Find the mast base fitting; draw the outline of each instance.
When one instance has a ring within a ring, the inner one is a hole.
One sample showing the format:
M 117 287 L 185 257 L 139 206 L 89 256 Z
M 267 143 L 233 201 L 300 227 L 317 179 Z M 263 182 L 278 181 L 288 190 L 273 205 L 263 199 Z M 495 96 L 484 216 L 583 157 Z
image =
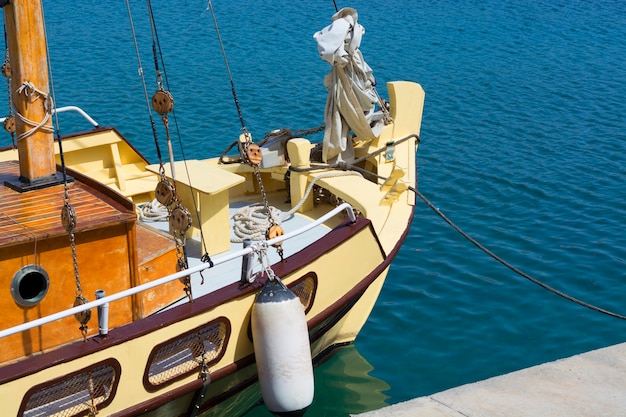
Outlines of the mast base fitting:
M 62 173 L 56 172 L 55 174 L 47 177 L 37 179 L 33 181 L 30 181 L 23 177 L 19 177 L 5 180 L 4 185 L 9 188 L 21 193 L 49 187 L 62 184 L 66 181 L 69 183 L 74 181 L 74 178 L 67 175 L 65 181 Z

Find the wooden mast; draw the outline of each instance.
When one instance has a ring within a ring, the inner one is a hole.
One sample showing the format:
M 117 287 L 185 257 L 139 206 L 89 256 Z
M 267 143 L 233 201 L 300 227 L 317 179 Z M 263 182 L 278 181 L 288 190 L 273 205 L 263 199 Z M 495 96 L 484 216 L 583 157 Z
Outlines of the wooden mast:
M 15 110 L 18 115 L 16 119 L 16 132 L 18 139 L 18 151 L 20 162 L 20 180 L 5 184 L 13 188 L 24 191 L 34 188 L 39 188 L 58 183 L 54 150 L 54 140 L 51 119 L 52 100 L 49 91 L 47 47 L 41 2 L 40 0 L 11 0 L 4 7 L 4 11 L 12 81 L 12 97 Z

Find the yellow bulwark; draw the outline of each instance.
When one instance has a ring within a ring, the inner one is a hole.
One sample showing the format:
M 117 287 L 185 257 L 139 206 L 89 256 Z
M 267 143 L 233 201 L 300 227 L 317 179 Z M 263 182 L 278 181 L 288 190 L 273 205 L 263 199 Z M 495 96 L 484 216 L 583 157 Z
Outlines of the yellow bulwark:
M 158 181 L 158 176 L 146 170 L 148 163 L 115 129 L 104 129 L 63 139 L 62 144 L 66 167 L 76 170 L 106 185 L 132 200 L 136 205 L 153 200 L 153 193 Z M 55 145 L 56 163 L 61 164 L 58 141 Z
M 229 212 L 229 189 L 244 182 L 244 177 L 198 160 L 174 162 L 174 169 L 175 175 L 172 174 L 170 163 L 164 164 L 166 176 L 174 181 L 181 203 L 192 213 L 192 227 L 187 233 L 188 238 L 198 236 L 201 232 L 205 239 L 208 252 L 213 254 L 224 252 L 230 249 Z M 158 172 L 160 166 L 156 164 L 145 167 L 150 171 Z

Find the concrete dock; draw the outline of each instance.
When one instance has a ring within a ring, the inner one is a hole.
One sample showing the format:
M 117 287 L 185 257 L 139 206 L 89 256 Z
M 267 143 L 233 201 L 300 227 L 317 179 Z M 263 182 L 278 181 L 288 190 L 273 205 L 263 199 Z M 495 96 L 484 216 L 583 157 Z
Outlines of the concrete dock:
M 542 417 L 626 417 L 626 343 L 616 345 L 581 354 L 459 387 L 358 415 L 360 417 Z

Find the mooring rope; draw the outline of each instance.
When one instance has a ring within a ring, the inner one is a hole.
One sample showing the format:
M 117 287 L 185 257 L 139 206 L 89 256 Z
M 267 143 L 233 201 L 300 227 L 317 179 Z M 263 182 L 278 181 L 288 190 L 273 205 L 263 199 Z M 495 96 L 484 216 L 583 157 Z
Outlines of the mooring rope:
M 626 316 L 601 308 L 571 296 L 548 285 L 522 271 L 518 268 L 507 262 L 466 233 L 446 216 L 425 197 L 422 193 L 412 186 L 407 187 L 423 200 L 434 212 L 459 233 L 477 247 L 495 260 L 519 275 L 539 286 L 561 297 L 587 308 L 620 319 L 626 319 Z
M 437 208 L 418 190 L 412 185 L 407 188 L 412 191 L 424 201 L 431 209 L 460 234 L 477 247 L 495 260 L 519 275 L 539 286 L 563 298 L 590 309 L 616 318 L 626 320 L 626 316 L 602 308 L 583 301 L 550 286 L 531 276 L 503 259 L 466 233 L 446 216 Z M 346 163 L 330 165 L 321 165 L 311 166 L 311 168 L 299 169 L 292 167 L 289 169 L 298 172 L 319 169 L 343 169 L 356 171 L 368 176 L 385 180 L 386 178 L 370 171 L 368 171 L 354 165 L 356 163 L 383 152 L 390 146 L 394 146 L 411 138 L 415 138 L 416 142 L 420 142 L 420 138 L 415 135 L 410 135 L 395 142 L 382 147 L 353 162 L 353 164 Z

